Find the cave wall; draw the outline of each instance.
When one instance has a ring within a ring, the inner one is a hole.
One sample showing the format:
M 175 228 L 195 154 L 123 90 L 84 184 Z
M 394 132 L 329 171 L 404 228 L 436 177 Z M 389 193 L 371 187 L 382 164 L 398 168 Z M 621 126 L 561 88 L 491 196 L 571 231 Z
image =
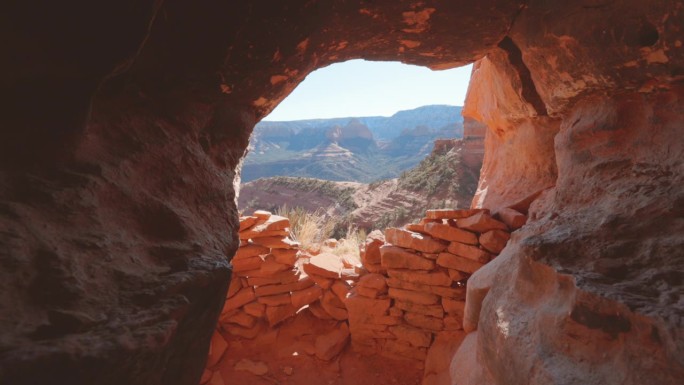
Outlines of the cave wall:
M 631 4 L 622 2 L 592 5 L 529 4 L 498 49 L 476 64 L 463 114 L 488 125 L 485 162 L 473 206 L 497 209 L 504 207 L 529 208 L 529 224 L 514 234 L 499 262 L 477 272 L 469 282 L 467 313 L 480 320 L 452 360 L 452 380 L 457 384 L 677 384 L 684 375 L 684 354 L 682 293 L 684 280 L 683 227 L 681 188 L 684 173 L 682 131 L 681 3 L 666 9 L 665 3 Z M 523 62 L 514 60 L 516 46 Z
M 247 2 L 167 0 L 152 1 L 40 3 L 8 5 L 0 17 L 3 46 L 9 53 L 0 65 L 0 83 L 6 97 L 0 115 L 0 335 L 0 382 L 12 384 L 51 382 L 78 384 L 197 384 L 205 362 L 210 337 L 225 297 L 230 274 L 229 260 L 238 244 L 235 197 L 239 179 L 239 165 L 253 127 L 313 69 L 341 60 L 362 57 L 379 60 L 398 60 L 447 68 L 480 58 L 504 36 L 519 8 L 516 2 L 488 1 L 469 6 L 466 13 L 460 3 L 436 0 L 429 4 L 406 2 L 331 1 Z
M 0 116 L 0 380 L 14 384 L 34 384 L 47 379 L 66 383 L 195 384 L 202 372 L 209 340 L 230 278 L 229 260 L 237 246 L 235 197 L 241 159 L 253 127 L 313 69 L 346 59 L 396 60 L 441 69 L 480 60 L 468 97 L 467 116 L 487 124 L 486 157 L 476 204 L 495 209 L 541 197 L 530 207 L 530 225 L 507 248 L 511 266 L 530 266 L 571 287 L 568 291 L 621 310 L 630 324 L 654 327 L 661 341 L 616 350 L 625 357 L 662 356 L 661 366 L 637 365 L 632 373 L 662 372 L 664 382 L 681 372 L 681 278 L 681 195 L 681 91 L 677 85 L 684 75 L 681 1 L 479 1 L 340 1 L 238 2 L 169 0 L 165 1 L 75 2 L 9 5 L 0 17 L 0 28 L 8 59 L 0 63 L 0 83 L 6 96 Z M 500 338 L 494 322 L 498 304 L 526 304 L 531 323 L 543 304 L 508 290 L 529 274 L 520 267 L 493 286 L 481 306 L 481 320 L 475 341 L 476 365 L 496 383 L 520 383 L 531 363 L 544 362 L 549 374 L 556 370 L 534 346 L 554 350 L 557 363 L 573 354 L 554 344 L 540 345 L 522 327 L 514 339 Z M 562 340 L 567 328 L 582 328 L 559 316 L 571 325 L 555 324 L 544 333 L 549 341 Z M 494 352 L 504 349 L 523 358 L 505 363 Z M 606 371 L 624 367 L 607 358 L 601 364 Z M 582 376 L 594 367 L 571 366 Z M 597 343 L 581 339 L 589 351 Z M 509 369 L 517 382 L 505 380 Z

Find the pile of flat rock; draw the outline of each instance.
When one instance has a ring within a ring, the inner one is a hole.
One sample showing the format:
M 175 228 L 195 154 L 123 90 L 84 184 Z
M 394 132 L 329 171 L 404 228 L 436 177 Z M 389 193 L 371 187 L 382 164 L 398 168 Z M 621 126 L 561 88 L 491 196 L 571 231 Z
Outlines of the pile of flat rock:
M 414 361 L 422 366 L 435 340 L 453 340 L 458 333 L 462 333 L 467 281 L 469 276 L 497 256 L 507 244 L 511 232 L 524 225 L 528 217 L 512 209 L 504 209 L 492 216 L 488 209 L 441 209 L 426 211 L 426 217 L 417 223 L 370 233 L 361 250 L 361 265 L 355 264 L 353 259 L 327 252 L 301 250 L 300 244 L 289 237 L 290 219 L 262 211 L 240 218 L 240 246 L 232 260 L 233 272 L 224 307 L 211 343 L 208 362 L 201 384 L 220 385 L 222 380 L 216 367 L 232 338 L 252 339 L 306 309 L 316 318 L 338 322 L 326 333 L 316 337 L 314 355 L 322 360 L 330 360 L 339 355 L 350 339 L 355 351 Z M 334 248 L 334 239 L 329 241 L 328 249 Z
M 377 230 L 369 234 L 361 257 L 364 267 L 369 273 L 363 274 L 345 302 L 348 312 L 352 343 L 355 350 L 397 358 L 411 359 L 420 362 L 425 360 L 429 349 L 438 334 L 462 331 L 467 279 L 470 275 L 497 256 L 506 245 L 510 237 L 510 232 L 522 226 L 527 218 L 513 209 L 503 209 L 494 218 L 487 209 L 443 210 L 428 210 L 425 217 L 419 223 L 407 225 L 403 228 L 387 228 L 384 235 Z
M 293 317 L 305 307 L 319 319 L 340 321 L 334 330 L 317 338 L 315 345 L 315 356 L 325 360 L 330 360 L 339 354 L 349 341 L 349 330 L 345 321 L 349 317 L 344 303 L 354 281 L 358 279 L 358 268 L 347 262 L 345 258 L 331 253 L 313 254 L 300 249 L 300 244 L 289 237 L 290 219 L 264 211 L 257 211 L 251 216 L 241 217 L 239 230 L 240 246 L 231 261 L 233 272 L 225 303 L 218 322 L 217 329 L 211 341 L 208 363 L 202 384 L 217 381 L 215 367 L 226 349 L 227 339 L 236 338 L 253 339 L 270 328 L 276 328 L 284 321 Z

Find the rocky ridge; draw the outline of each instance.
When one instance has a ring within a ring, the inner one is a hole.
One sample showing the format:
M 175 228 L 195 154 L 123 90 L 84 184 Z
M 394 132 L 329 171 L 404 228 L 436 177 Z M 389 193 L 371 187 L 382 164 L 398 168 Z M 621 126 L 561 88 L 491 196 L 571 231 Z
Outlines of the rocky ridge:
M 481 136 L 466 130 L 469 135 L 467 140 L 451 139 L 439 139 L 434 142 L 432 152 L 415 167 L 402 173 L 399 178 L 378 181 L 368 184 L 352 182 L 338 182 L 299 178 L 278 177 L 261 179 L 243 184 L 239 198 L 239 206 L 244 213 L 250 213 L 256 209 L 263 208 L 273 211 L 283 207 L 300 207 L 312 213 L 325 207 L 324 214 L 332 220 L 341 220 L 354 226 L 368 231 L 394 225 L 398 226 L 411 221 L 420 219 L 426 209 L 433 207 L 458 206 L 470 201 L 475 191 L 482 160 Z
M 416 165 L 422 158 L 429 154 L 432 143 L 438 137 L 462 137 L 463 133 L 461 107 L 433 105 L 396 113 L 391 117 L 370 117 L 325 119 L 282 122 L 260 122 L 255 128 L 250 143 L 250 148 L 242 168 L 242 179 L 247 182 L 260 178 L 275 176 L 292 176 L 309 177 L 340 181 L 370 182 L 376 179 L 395 177 L 401 172 Z

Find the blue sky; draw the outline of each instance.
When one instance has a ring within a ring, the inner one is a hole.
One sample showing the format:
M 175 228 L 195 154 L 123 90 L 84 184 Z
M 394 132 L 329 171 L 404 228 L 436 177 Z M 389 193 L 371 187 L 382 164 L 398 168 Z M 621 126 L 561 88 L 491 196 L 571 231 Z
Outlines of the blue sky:
M 427 68 L 394 62 L 374 62 L 362 60 L 353 60 L 342 63 L 338 63 L 317 70 L 308 75 L 306 79 L 263 120 L 278 121 L 355 116 L 389 116 L 400 110 L 410 109 L 425 105 L 434 104 L 463 105 L 471 70 L 471 65 L 450 70 L 434 71 Z

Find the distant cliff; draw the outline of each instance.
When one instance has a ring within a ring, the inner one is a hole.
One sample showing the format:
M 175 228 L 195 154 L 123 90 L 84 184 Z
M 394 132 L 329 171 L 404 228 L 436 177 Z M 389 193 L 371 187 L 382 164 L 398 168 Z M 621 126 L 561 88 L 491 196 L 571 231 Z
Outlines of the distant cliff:
M 242 181 L 246 182 L 259 178 L 275 176 L 299 176 L 341 181 L 369 182 L 382 178 L 391 178 L 416 165 L 431 152 L 433 141 L 438 138 L 463 138 L 463 120 L 460 106 L 431 105 L 396 113 L 390 117 L 357 117 L 278 122 L 261 122 L 255 127 L 250 144 L 250 151 L 247 156 L 242 171 Z

